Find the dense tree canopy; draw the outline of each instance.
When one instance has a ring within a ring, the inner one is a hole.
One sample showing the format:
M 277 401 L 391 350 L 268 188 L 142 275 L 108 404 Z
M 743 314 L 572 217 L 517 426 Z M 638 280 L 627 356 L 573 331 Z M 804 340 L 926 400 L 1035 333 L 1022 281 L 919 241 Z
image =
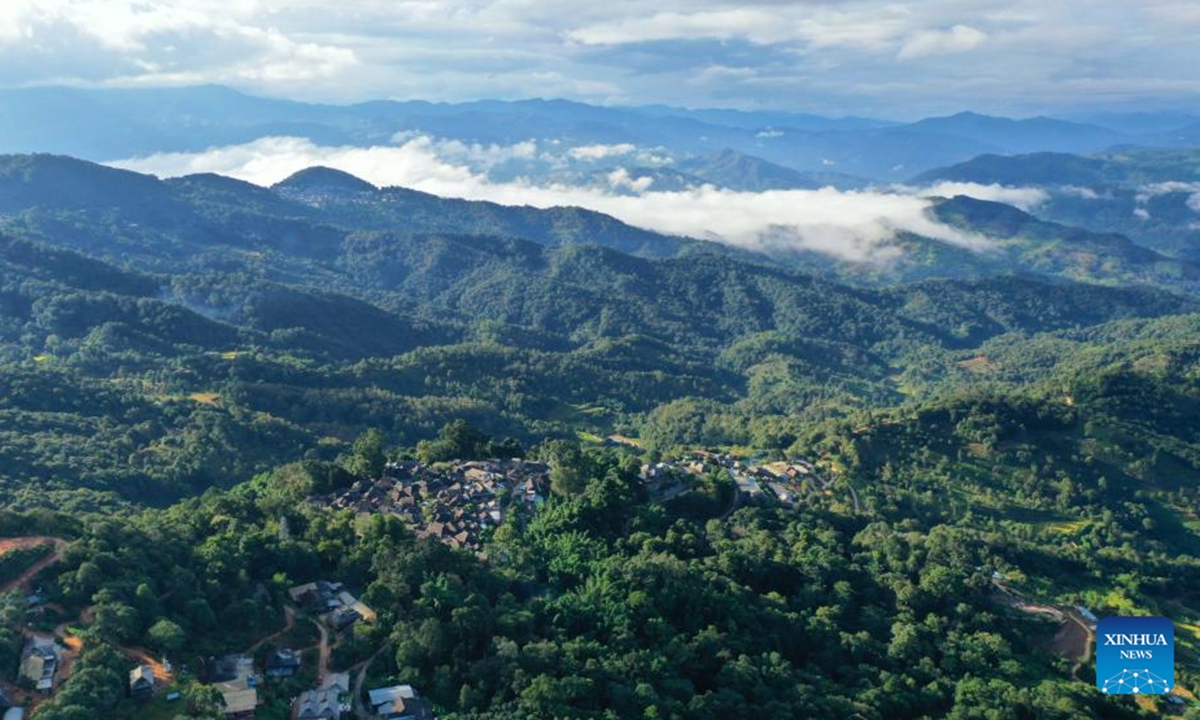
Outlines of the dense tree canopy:
M 371 201 L 322 196 L 311 174 L 275 192 L 201 176 L 167 183 L 46 158 L 10 160 L 0 238 L 0 538 L 47 535 L 67 541 L 59 560 L 35 579 L 50 599 L 45 617 L 28 613 L 20 596 L 0 598 L 0 677 L 14 677 L 24 621 L 48 632 L 77 622 L 83 647 L 74 675 L 34 719 L 134 718 L 125 687 L 135 647 L 179 660 L 180 716 L 209 719 L 221 713 L 204 671 L 210 657 L 286 641 L 312 649 L 311 617 L 284 633 L 288 587 L 320 578 L 344 582 L 380 615 L 338 641 L 330 662 L 341 670 L 372 658 L 370 682 L 411 682 L 449 720 L 517 718 L 1146 718 L 1159 712 L 1096 694 L 1089 659 L 1055 641 L 1060 626 L 1015 606 L 1012 597 L 1109 614 L 1167 614 L 1189 628 L 1199 625 L 1200 303 L 1190 294 L 1190 268 L 1139 251 L 1120 238 L 1075 234 L 1016 213 L 957 200 L 938 208 L 952 222 L 1022 230 L 1014 251 L 1035 276 L 997 277 L 968 251 L 904 237 L 907 262 L 945 253 L 946 264 L 917 264 L 918 284 L 852 286 L 697 242 L 661 238 L 568 209 L 516 209 L 445 202 L 394 188 Z M 394 515 L 332 510 L 309 499 L 365 485 L 400 458 L 443 467 L 457 460 L 521 457 L 548 463 L 551 493 L 490 527 L 479 555 L 418 537 Z M 805 460 L 814 468 L 796 507 L 740 492 L 725 468 L 687 476 L 683 496 L 654 502 L 637 469 L 702 448 L 730 454 L 740 463 Z M 316 680 L 265 683 L 261 718 L 284 718 L 289 700 Z M 19 576 L 44 550 L 0 556 L 0 581 Z M 1180 665 L 1181 686 L 1200 691 L 1193 665 Z M 61 193 L 27 183 L 75 176 Z

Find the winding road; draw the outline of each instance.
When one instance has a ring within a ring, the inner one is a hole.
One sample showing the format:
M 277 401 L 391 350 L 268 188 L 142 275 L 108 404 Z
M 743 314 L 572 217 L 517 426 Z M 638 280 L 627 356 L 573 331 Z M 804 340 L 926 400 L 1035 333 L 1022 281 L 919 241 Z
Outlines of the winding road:
M 862 505 L 855 488 L 847 479 L 846 484 L 849 490 L 853 505 L 854 511 L 859 513 L 862 509 Z
M 1095 639 L 1095 630 L 1072 608 L 1044 604 L 1030 601 L 1021 593 L 998 580 L 992 580 L 993 586 L 999 590 L 1006 604 L 1022 613 L 1042 616 L 1062 624 L 1053 639 L 1053 649 L 1066 658 L 1075 661 L 1071 671 L 1076 677 L 1083 666 L 1092 655 L 1092 650 Z
M 284 609 L 285 613 L 285 626 L 280 630 L 264 637 L 258 640 L 246 650 L 243 654 L 253 656 L 260 647 L 265 644 L 292 630 L 295 624 L 296 611 L 292 606 L 285 605 Z

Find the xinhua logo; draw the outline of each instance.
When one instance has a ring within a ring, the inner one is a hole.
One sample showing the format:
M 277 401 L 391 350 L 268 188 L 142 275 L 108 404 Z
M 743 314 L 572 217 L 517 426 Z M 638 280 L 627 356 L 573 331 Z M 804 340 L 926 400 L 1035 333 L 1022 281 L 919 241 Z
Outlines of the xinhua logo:
M 1099 622 L 1096 632 L 1096 655 L 1097 687 L 1106 694 L 1167 694 L 1174 688 L 1174 625 L 1169 619 L 1162 617 L 1108 617 Z

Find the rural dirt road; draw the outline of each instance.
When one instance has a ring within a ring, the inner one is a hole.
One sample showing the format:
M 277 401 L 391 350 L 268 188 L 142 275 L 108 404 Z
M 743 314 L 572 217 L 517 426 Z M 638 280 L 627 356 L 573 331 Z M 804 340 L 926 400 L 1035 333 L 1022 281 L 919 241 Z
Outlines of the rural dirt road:
M 44 536 L 31 536 L 27 537 L 0 539 L 0 557 L 12 551 L 33 548 L 45 545 L 54 545 L 54 551 L 32 565 L 18 577 L 0 586 L 0 594 L 8 593 L 16 589 L 26 587 L 41 571 L 61 560 L 61 551 L 67 545 L 66 541 L 60 538 Z
M 371 717 L 371 713 L 362 700 L 363 686 L 370 667 L 375 660 L 393 644 L 390 639 L 366 660 L 360 664 L 354 677 L 352 690 L 353 694 L 353 710 L 355 717 L 361 720 L 367 720 Z
M 318 645 L 318 674 L 322 679 L 327 675 L 330 657 L 331 653 L 328 632 L 323 622 L 315 618 L 308 618 L 318 629 L 320 639 Z
M 1049 605 L 1030 601 L 1022 594 L 1002 582 L 993 580 L 993 584 L 1000 592 L 1000 598 L 1004 603 L 1025 614 L 1038 615 L 1062 624 L 1056 633 L 1051 643 L 1051 648 L 1059 655 L 1073 661 L 1072 674 L 1077 675 L 1083 666 L 1092 655 L 1092 649 L 1095 638 L 1095 631 L 1078 613 L 1074 608 Z
M 285 626 L 280 630 L 264 637 L 258 640 L 246 650 L 243 654 L 253 656 L 257 650 L 267 643 L 289 632 L 294 628 L 295 622 L 296 612 L 294 608 L 290 606 L 285 606 Z
M 0 557 L 12 551 L 34 548 L 51 544 L 55 549 L 50 554 L 34 563 L 17 577 L 0 586 L 0 595 L 17 590 L 29 591 L 29 586 L 37 575 L 61 559 L 61 551 L 67 545 L 66 541 L 60 538 L 45 536 L 28 536 L 22 537 L 0 539 Z M 27 692 L 9 683 L 0 681 L 0 685 L 12 700 L 27 704 L 32 711 L 45 697 Z M 71 676 L 75 660 L 82 646 L 75 643 L 67 643 L 58 672 L 58 679 L 60 683 Z M 34 633 L 23 626 L 19 629 L 27 635 L 50 639 L 47 635 Z

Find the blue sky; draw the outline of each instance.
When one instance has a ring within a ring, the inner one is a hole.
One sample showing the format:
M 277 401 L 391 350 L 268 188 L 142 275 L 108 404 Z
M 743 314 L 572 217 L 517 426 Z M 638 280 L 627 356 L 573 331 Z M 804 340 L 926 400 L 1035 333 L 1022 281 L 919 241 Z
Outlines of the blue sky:
M 677 105 L 788 109 L 831 115 L 856 114 L 905 119 L 966 109 L 1013 115 L 1112 109 L 1198 108 L 1200 95 L 1200 3 L 1176 0 L 1046 2 L 1042 0 L 947 0 L 900 3 L 876 0 L 724 2 L 709 0 L 588 0 L 340 0 L 4 0 L 0 5 L 0 85 L 147 86 L 222 83 L 255 93 L 317 101 L 352 101 L 376 98 L 459 100 L 485 98 L 560 97 L 606 104 L 668 103 Z

